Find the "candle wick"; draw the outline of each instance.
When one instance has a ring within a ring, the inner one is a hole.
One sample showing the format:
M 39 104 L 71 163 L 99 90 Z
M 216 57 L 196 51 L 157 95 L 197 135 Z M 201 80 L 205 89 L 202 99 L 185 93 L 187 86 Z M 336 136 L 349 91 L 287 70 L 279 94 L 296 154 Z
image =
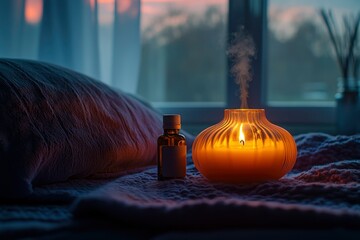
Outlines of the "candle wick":
M 240 140 L 240 144 L 241 142 L 244 147 L 245 141 L 244 140 Z

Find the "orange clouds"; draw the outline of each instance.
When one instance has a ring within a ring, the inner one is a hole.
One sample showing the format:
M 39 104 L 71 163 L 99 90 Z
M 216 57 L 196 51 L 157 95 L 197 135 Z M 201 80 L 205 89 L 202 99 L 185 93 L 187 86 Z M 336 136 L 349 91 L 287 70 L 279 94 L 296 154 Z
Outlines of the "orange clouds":
M 138 4 L 140 0 L 117 0 L 117 12 L 120 13 L 125 13 L 133 17 L 136 17 L 140 11 L 139 6 Z
M 27 23 L 32 24 L 38 24 L 40 21 L 42 17 L 43 7 L 43 1 L 41 0 L 26 0 L 25 3 L 25 19 Z
M 132 0 L 117 0 L 117 9 L 118 13 L 123 13 L 129 11 L 129 8 L 130 10 L 132 4 Z
M 276 5 L 272 5 L 269 9 L 269 27 L 271 31 L 273 31 L 276 36 L 279 40 L 286 40 L 294 36 L 295 33 L 297 32 L 298 26 L 301 23 L 308 20 L 313 21 L 318 21 L 319 19 L 317 12 L 317 9 L 311 6 L 293 6 L 284 8 Z

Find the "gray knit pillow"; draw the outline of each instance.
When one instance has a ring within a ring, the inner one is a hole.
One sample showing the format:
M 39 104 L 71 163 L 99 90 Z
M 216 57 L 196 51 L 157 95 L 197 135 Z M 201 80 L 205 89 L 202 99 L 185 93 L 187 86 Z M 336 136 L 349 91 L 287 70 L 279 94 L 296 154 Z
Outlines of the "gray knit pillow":
M 0 197 L 14 198 L 25 196 L 31 193 L 33 184 L 43 184 L 66 180 L 73 177 L 80 178 L 96 175 L 108 176 L 128 170 L 156 163 L 156 140 L 162 131 L 161 118 L 157 113 L 134 98 L 126 94 L 115 92 L 107 86 L 86 76 L 61 67 L 35 61 L 6 59 L 0 59 Z

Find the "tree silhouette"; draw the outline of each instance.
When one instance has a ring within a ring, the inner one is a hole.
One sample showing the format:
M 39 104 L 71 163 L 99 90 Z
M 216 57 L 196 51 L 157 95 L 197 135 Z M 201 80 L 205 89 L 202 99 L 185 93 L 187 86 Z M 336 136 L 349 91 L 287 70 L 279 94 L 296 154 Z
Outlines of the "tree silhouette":
M 140 76 L 139 93 L 152 101 L 223 101 L 225 97 L 226 75 L 226 38 L 225 34 L 226 28 L 225 21 L 225 17 L 218 7 L 212 6 L 200 17 L 187 13 L 180 9 L 171 9 L 167 14 L 158 17 L 151 26 L 154 27 L 174 16 L 187 16 L 186 24 L 165 26 L 156 36 L 146 38 L 153 29 L 149 29 L 144 32 L 145 38 L 143 44 L 143 51 Z M 155 77 L 152 73 L 150 79 L 148 73 L 157 68 L 158 75 L 162 78 L 162 82 L 151 79 Z M 146 55 L 153 53 L 157 56 L 151 57 Z M 155 81 L 157 85 L 153 86 L 151 83 Z M 159 87 L 165 93 L 160 93 Z M 164 85 L 163 89 L 158 85 Z
M 227 69 L 226 62 L 226 16 L 218 7 L 209 7 L 203 15 L 197 16 L 192 15 L 180 9 L 171 9 L 167 14 L 159 16 L 143 33 L 142 60 L 138 92 L 146 98 L 152 101 L 224 101 L 225 93 Z M 268 81 L 268 99 L 274 101 L 312 101 L 317 100 L 332 101 L 337 88 L 336 79 L 340 75 L 333 56 L 327 35 L 311 18 L 309 20 L 298 23 L 296 34 L 285 41 L 278 40 L 273 32 L 269 31 L 267 42 L 268 59 L 267 63 L 268 75 L 265 80 Z M 154 35 L 150 34 L 169 19 L 177 16 L 187 16 L 186 24 L 165 26 L 161 31 Z
M 312 21 L 304 21 L 298 27 L 296 34 L 291 38 L 286 41 L 279 41 L 273 33 L 269 30 L 268 39 L 268 74 L 268 99 L 278 101 L 321 100 L 314 98 L 306 99 L 307 93 L 312 92 L 328 101 L 333 99 L 336 89 L 336 78 L 340 76 L 335 62 L 330 50 L 331 49 L 325 33 L 319 30 L 318 26 Z

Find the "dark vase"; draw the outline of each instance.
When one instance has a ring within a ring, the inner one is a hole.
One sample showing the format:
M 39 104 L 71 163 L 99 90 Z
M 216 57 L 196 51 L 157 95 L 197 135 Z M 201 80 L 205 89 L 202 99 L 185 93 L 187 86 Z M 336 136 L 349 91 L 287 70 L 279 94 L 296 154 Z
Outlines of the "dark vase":
M 359 91 L 356 84 L 351 85 L 345 88 L 340 83 L 338 91 L 335 97 L 336 99 L 336 122 L 337 134 L 346 135 L 352 135 L 360 132 L 360 102 Z

